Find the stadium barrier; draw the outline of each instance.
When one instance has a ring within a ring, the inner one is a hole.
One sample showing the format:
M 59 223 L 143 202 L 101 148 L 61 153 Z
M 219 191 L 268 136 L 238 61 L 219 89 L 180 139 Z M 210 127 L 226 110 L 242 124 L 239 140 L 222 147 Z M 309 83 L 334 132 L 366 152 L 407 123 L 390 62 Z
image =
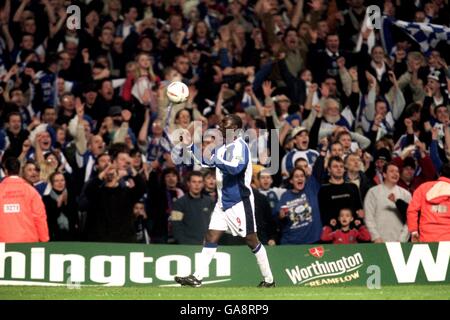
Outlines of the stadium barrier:
M 79 287 L 85 285 L 128 286 L 147 285 L 162 286 L 176 286 L 173 280 L 174 275 L 187 275 L 193 272 L 198 261 L 200 246 L 120 244 L 96 243 L 53 242 L 53 243 L 10 244 L 0 243 L 0 285 L 34 285 Z M 412 284 L 440 284 L 450 282 L 448 270 L 450 254 L 450 242 L 437 243 L 403 244 L 398 243 L 343 245 L 288 245 L 267 248 L 271 266 L 278 286 L 344 286 L 355 285 L 379 288 L 383 285 Z M 204 284 L 214 286 L 255 286 L 260 280 L 260 275 L 255 258 L 246 246 L 221 246 L 211 264 L 208 277 L 204 279 Z

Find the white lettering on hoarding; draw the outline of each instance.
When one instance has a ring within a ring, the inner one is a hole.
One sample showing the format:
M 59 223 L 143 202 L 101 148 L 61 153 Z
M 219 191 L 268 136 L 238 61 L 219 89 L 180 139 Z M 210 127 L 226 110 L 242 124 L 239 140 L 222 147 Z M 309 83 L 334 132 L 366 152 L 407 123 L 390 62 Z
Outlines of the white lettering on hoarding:
M 216 276 L 219 277 L 226 276 L 230 276 L 231 274 L 231 258 L 230 254 L 222 252 L 216 252 L 214 255 L 213 260 L 216 260 Z M 195 270 L 199 270 L 201 262 L 201 253 L 196 253 L 195 256 Z M 209 269 L 205 272 L 205 277 L 209 277 Z
M 153 282 L 153 279 L 150 277 L 145 277 L 145 264 L 148 263 L 152 263 L 154 258 L 150 257 L 145 257 L 144 253 L 140 253 L 134 252 L 130 254 L 130 280 L 135 283 L 149 284 Z
M 26 259 L 25 254 L 18 252 L 5 252 L 5 244 L 0 242 L 0 278 L 5 278 L 5 271 L 6 259 L 10 258 L 9 259 L 11 264 L 11 277 L 17 279 L 25 279 Z
M 184 276 L 188 276 L 191 272 L 191 258 L 181 255 L 169 255 L 159 258 L 156 262 L 156 277 L 161 280 L 168 281 L 172 281 L 176 275 Z M 176 270 L 174 274 L 171 274 L 170 269 L 171 262 L 175 262 L 176 266 L 175 270 Z
M 386 243 L 386 246 L 398 283 L 413 283 L 415 282 L 420 264 L 422 264 L 427 280 L 433 282 L 445 281 L 449 264 L 450 254 L 450 241 L 439 242 L 435 261 L 428 244 L 415 244 L 412 248 L 408 260 L 406 260 L 400 243 L 396 242 L 390 242 Z
M 36 279 L 44 279 L 45 277 L 45 249 L 43 248 L 32 248 L 31 251 L 31 278 Z
M 102 255 L 91 258 L 90 265 L 90 279 L 94 282 L 100 283 L 104 283 L 109 286 L 123 286 L 125 283 L 125 256 L 106 256 Z M 106 275 L 105 268 L 106 263 L 110 263 L 110 272 L 109 276 Z M 72 276 L 72 280 L 76 280 Z
M 71 278 L 72 281 L 83 282 L 85 281 L 85 259 L 83 256 L 75 254 L 50 254 L 50 281 L 55 282 L 63 282 L 64 280 L 65 270 L 64 266 L 65 262 L 70 262 Z M 42 267 L 43 266 L 36 263 L 31 265 L 31 269 L 36 268 Z

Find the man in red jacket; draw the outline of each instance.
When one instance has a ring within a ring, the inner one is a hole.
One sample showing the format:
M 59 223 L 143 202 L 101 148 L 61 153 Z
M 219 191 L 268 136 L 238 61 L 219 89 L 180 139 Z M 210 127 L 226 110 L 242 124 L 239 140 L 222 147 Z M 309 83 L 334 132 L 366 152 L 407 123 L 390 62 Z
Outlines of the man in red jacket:
M 10 243 L 25 242 L 45 242 L 49 241 L 49 235 L 45 207 L 39 194 L 34 187 L 18 176 L 20 171 L 20 162 L 15 158 L 7 158 L 4 163 L 4 168 L 7 176 L 0 184 L 0 242 Z
M 407 211 L 407 220 L 408 228 L 411 233 L 412 241 L 415 242 L 419 241 L 424 242 L 450 241 L 450 162 L 442 166 L 440 178 L 436 181 L 427 182 L 418 187 L 414 193 Z
M 429 155 L 426 154 L 424 144 L 418 142 L 418 151 L 420 152 L 420 156 L 417 161 L 411 156 L 407 154 L 402 156 L 393 158 L 392 161 L 394 163 L 399 167 L 400 174 L 400 178 L 398 182 L 399 186 L 407 190 L 412 194 L 422 183 L 426 182 L 431 181 L 435 178 L 436 174 L 432 161 Z M 416 175 L 416 170 L 419 166 L 420 170 L 420 174 Z

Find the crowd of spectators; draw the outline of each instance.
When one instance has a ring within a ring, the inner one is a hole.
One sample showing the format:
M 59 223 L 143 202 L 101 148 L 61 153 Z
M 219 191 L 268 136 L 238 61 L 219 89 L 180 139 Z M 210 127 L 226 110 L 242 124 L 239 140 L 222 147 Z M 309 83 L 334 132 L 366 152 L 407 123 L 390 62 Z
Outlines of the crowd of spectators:
M 233 113 L 242 118 L 245 129 L 269 130 L 257 137 L 257 144 L 269 145 L 275 137 L 280 170 L 275 174 L 269 173 L 267 159 L 271 155 L 252 154 L 254 169 L 253 184 L 259 237 L 264 244 L 351 243 L 360 242 L 411 241 L 407 218 L 408 204 L 415 190 L 425 182 L 435 180 L 450 161 L 450 90 L 449 46 L 443 41 L 425 55 L 416 43 L 396 29 L 392 31 L 396 41 L 394 49 L 387 53 L 381 43 L 379 30 L 361 29 L 368 5 L 375 4 L 390 18 L 450 26 L 450 8 L 445 0 L 328 0 L 107 0 L 103 1 L 27 0 L 2 0 L 0 6 L 0 151 L 3 162 L 12 157 L 21 160 L 20 176 L 40 193 L 46 210 L 50 241 L 90 241 L 201 244 L 217 197 L 214 170 L 175 161 L 172 155 L 172 133 L 177 129 L 192 132 L 195 122 L 201 123 L 202 132 L 217 126 L 224 115 Z M 184 81 L 190 90 L 188 101 L 174 105 L 169 115 L 165 91 L 169 82 Z M 76 4 L 80 9 L 80 29 L 70 28 L 66 21 L 74 18 L 65 8 Z M 240 243 L 237 239 L 224 237 L 224 244 Z

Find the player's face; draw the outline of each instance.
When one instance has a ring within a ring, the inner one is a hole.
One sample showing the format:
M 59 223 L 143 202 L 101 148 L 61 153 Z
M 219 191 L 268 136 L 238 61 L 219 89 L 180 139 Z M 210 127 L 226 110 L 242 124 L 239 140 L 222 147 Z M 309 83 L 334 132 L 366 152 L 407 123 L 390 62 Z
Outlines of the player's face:
M 296 170 L 293 176 L 290 181 L 293 187 L 293 189 L 298 191 L 303 190 L 305 183 L 306 178 L 304 173 L 300 170 Z
M 236 136 L 236 132 L 237 128 L 232 126 L 225 118 L 219 125 L 219 129 L 222 136 L 222 138 L 225 143 L 230 143 L 234 138 Z
M 349 225 L 353 220 L 352 214 L 350 210 L 341 210 L 340 214 L 338 219 L 342 227 L 345 227 Z
M 264 174 L 260 176 L 259 180 L 261 189 L 266 190 L 268 190 L 271 186 L 273 181 L 271 176 L 267 174 Z

